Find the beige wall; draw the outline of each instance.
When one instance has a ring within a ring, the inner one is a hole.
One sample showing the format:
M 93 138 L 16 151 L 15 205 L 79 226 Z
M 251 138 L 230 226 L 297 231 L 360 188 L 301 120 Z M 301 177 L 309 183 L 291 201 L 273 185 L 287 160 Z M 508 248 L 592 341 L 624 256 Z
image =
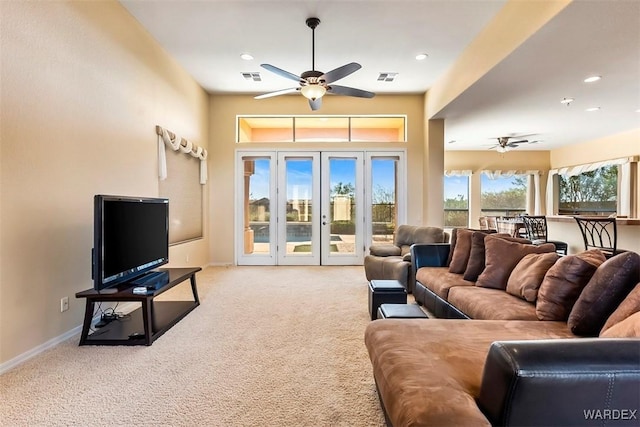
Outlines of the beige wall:
M 568 146 L 550 151 L 550 165 L 552 169 L 589 163 L 620 158 L 640 155 L 640 128 L 579 144 Z
M 74 293 L 92 287 L 90 257 L 92 242 L 92 197 L 96 193 L 158 196 L 156 123 L 170 129 L 200 145 L 208 144 L 208 96 L 157 44 L 116 1 L 84 2 L 16 2 L 0 2 L 1 78 L 1 185 L 2 203 L 0 211 L 1 254 L 0 269 L 0 365 L 63 334 L 82 323 L 85 301 L 75 299 Z M 205 239 L 170 249 L 172 265 L 182 265 L 188 253 L 192 266 L 208 263 L 208 245 Z M 60 298 L 69 296 L 70 310 L 60 314 Z
M 379 95 L 372 99 L 325 96 L 322 109 L 316 113 L 311 112 L 305 99 L 299 95 L 293 95 L 257 100 L 245 95 L 211 95 L 210 100 L 210 161 L 209 170 L 212 184 L 210 197 L 211 245 L 211 259 L 214 264 L 232 264 L 234 260 L 234 229 L 236 222 L 242 219 L 234 211 L 234 191 L 235 149 L 284 149 L 288 150 L 305 149 L 350 149 L 359 150 L 372 147 L 370 143 L 333 143 L 313 144 L 309 143 L 253 144 L 235 144 L 235 122 L 237 114 L 310 115 L 406 114 L 408 118 L 407 143 L 381 143 L 375 147 L 407 150 L 408 206 L 407 222 L 413 224 L 421 224 L 423 220 L 422 209 L 422 163 L 424 134 L 423 121 L 423 95 L 396 96 L 386 95 Z

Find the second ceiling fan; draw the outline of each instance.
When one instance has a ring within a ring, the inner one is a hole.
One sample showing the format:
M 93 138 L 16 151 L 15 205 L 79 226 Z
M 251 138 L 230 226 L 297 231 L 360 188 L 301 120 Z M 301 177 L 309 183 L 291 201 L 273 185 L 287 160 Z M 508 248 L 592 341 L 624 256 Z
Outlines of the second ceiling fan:
M 325 73 L 315 70 L 315 29 L 320 23 L 320 19 L 313 17 L 306 20 L 307 25 L 312 31 L 312 70 L 304 72 L 299 76 L 269 64 L 261 64 L 262 67 L 278 75 L 294 81 L 298 82 L 300 86 L 291 88 L 280 90 L 256 96 L 255 99 L 262 99 L 297 92 L 301 92 L 303 96 L 309 100 L 309 104 L 312 110 L 318 110 L 322 104 L 322 97 L 327 93 L 331 94 L 367 98 L 373 98 L 376 93 L 350 87 L 335 85 L 332 83 L 345 77 L 360 69 L 361 65 L 354 62 L 349 63 Z
M 488 149 L 495 149 L 499 152 L 503 153 L 508 151 L 513 148 L 517 148 L 521 144 L 534 144 L 540 142 L 537 140 L 531 141 L 527 139 L 519 139 L 527 136 L 536 135 L 534 134 L 530 134 L 528 135 L 497 137 L 498 143 Z M 510 141 L 510 139 L 518 139 L 514 141 Z

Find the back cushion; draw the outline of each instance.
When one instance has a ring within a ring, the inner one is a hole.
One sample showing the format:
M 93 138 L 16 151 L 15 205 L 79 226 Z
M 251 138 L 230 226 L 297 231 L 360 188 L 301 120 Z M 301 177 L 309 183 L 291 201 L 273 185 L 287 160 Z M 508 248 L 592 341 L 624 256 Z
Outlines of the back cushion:
M 601 332 L 600 337 L 605 338 L 640 338 L 640 312 L 636 312 L 636 313 L 607 329 L 602 333 Z
M 533 253 L 544 253 L 555 252 L 555 245 L 550 243 L 539 245 L 526 244 L 512 241 L 494 235 L 490 235 L 485 238 L 485 269 L 479 276 L 476 282 L 476 286 L 499 289 L 506 289 L 509 276 L 518 263 L 525 255 Z
M 634 288 L 607 320 L 601 331 L 601 334 L 611 327 L 629 317 L 637 312 L 640 312 L 640 282 Z
M 490 234 L 506 238 L 510 238 L 509 234 L 495 234 L 496 230 L 484 230 L 480 231 L 475 231 L 472 233 L 471 246 L 468 263 L 464 273 L 464 280 L 475 281 L 485 268 L 485 247 L 484 240 L 486 236 Z
M 412 241 L 406 243 L 410 245 L 416 243 L 441 243 L 445 242 L 445 234 L 444 229 L 437 227 L 421 226 L 416 228 L 412 237 Z
M 453 228 L 451 232 L 450 241 L 450 249 L 449 254 L 447 260 L 446 266 L 450 266 L 450 265 L 457 241 L 457 232 L 458 228 Z
M 584 336 L 597 336 L 608 318 L 625 298 L 640 279 L 640 255 L 633 252 L 624 252 L 609 259 L 600 265 L 578 298 L 568 318 L 568 325 L 574 334 Z
M 580 293 L 596 270 L 605 260 L 605 255 L 600 251 L 596 249 L 562 257 L 548 270 L 539 289 L 536 304 L 536 313 L 539 320 L 562 321 L 567 320 L 568 316 Z
M 464 273 L 469 259 L 473 231 L 461 228 L 457 229 L 455 246 L 453 250 L 451 261 L 449 265 L 449 271 L 452 273 Z
M 555 263 L 559 257 L 558 253 L 553 252 L 541 254 L 527 254 L 516 266 L 509 277 L 507 284 L 506 291 L 515 296 L 525 299 L 526 301 L 533 302 L 537 299 L 538 290 L 547 272 Z

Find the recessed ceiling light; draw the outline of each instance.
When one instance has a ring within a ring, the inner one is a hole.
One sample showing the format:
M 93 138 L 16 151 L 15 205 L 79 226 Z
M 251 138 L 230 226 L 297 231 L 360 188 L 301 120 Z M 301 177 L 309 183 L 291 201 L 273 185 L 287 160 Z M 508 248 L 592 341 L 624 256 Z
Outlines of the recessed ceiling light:
M 590 112 L 599 111 L 600 109 L 600 107 L 591 107 L 589 108 L 588 108 L 584 111 Z
M 247 53 L 243 53 L 240 55 L 241 59 L 248 61 L 253 60 L 254 58 L 251 54 Z
M 567 105 L 574 101 L 574 98 L 566 97 L 565 97 L 559 102 L 566 105 Z
M 584 81 L 586 83 L 592 83 L 597 81 L 601 79 L 603 77 L 595 75 L 585 78 Z
M 640 109 L 638 109 L 637 108 L 636 113 L 640 113 Z
M 421 54 L 416 55 L 415 59 L 419 61 L 425 60 L 428 56 L 429 55 L 425 53 L 421 53 Z

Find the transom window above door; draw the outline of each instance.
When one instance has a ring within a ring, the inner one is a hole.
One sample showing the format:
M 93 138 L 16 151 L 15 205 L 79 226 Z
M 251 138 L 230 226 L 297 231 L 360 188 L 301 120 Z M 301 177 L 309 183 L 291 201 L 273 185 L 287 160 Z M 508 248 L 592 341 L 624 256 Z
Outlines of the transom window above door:
M 237 117 L 236 142 L 243 143 L 306 142 L 406 142 L 406 115 L 375 116 L 245 116 L 239 115 Z

